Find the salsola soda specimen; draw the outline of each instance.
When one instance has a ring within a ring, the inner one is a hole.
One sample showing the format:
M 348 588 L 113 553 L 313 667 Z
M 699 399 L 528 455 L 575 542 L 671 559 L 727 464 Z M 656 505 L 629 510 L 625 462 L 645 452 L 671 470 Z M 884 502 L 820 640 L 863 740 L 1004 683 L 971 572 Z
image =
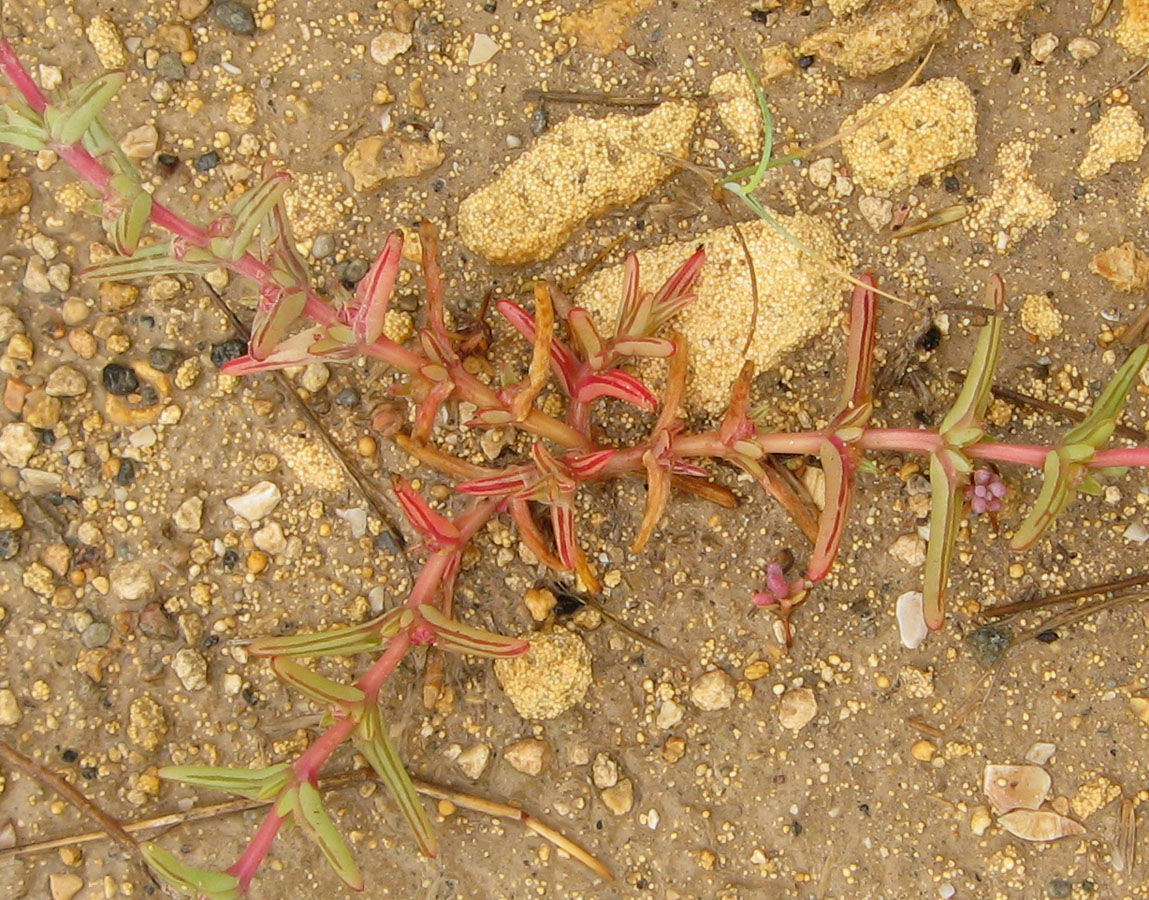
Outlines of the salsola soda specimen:
M 274 802 L 250 843 L 224 872 L 195 869 L 153 843 L 143 848 L 155 874 L 179 889 L 216 900 L 244 894 L 282 827 L 295 824 L 314 839 L 339 876 L 353 889 L 364 887 L 360 870 L 325 809 L 317 784 L 322 767 L 340 746 L 349 741 L 387 784 L 425 854 L 436 853 L 436 836 L 380 717 L 378 697 L 399 663 L 420 644 L 477 656 L 511 656 L 527 651 L 528 642 L 470 627 L 453 617 L 453 594 L 465 547 L 490 518 L 509 515 L 526 546 L 545 564 L 598 591 L 598 580 L 576 537 L 576 498 L 581 486 L 635 473 L 646 477 L 648 502 L 630 549 L 638 554 L 654 534 L 674 488 L 730 506 L 734 495 L 711 481 L 706 461 L 722 461 L 742 468 L 790 510 L 805 509 L 769 464 L 772 454 L 800 454 L 818 459 L 826 478 L 826 505 L 818 520 L 798 518 L 814 544 L 805 574 L 791 579 L 774 563 L 753 602 L 776 610 L 788 627 L 791 612 L 833 568 L 849 518 L 858 470 L 871 450 L 926 456 L 932 489 L 931 537 L 925 570 L 924 615 L 931 630 L 943 625 L 943 601 L 959 524 L 966 511 L 996 513 L 1005 485 L 990 465 L 1010 462 L 1044 469 L 1045 486 L 1011 541 L 1017 551 L 1033 545 L 1078 492 L 1096 493 L 1099 478 L 1149 463 L 1149 447 L 1105 449 L 1149 349 L 1142 345 L 1128 356 L 1085 420 L 1052 446 L 1008 444 L 989 439 L 982 424 L 1002 340 L 1003 284 L 995 275 L 987 284 L 988 306 L 996 311 L 980 332 L 965 384 L 938 429 L 878 428 L 871 424 L 877 289 L 871 276 L 854 280 L 844 385 L 838 411 L 825 428 L 792 433 L 762 431 L 750 417 L 750 367 L 737 380 L 728 410 L 715 430 L 691 432 L 681 414 L 689 366 L 685 341 L 666 327 L 687 302 L 705 261 L 700 250 L 658 291 L 643 290 L 635 257 L 629 257 L 620 314 L 608 334 L 552 287 L 536 285 L 533 312 L 505 299 L 497 310 L 531 345 L 531 362 L 522 380 L 498 389 L 467 362 L 486 348 L 481 333 L 454 333 L 448 328 L 435 229 L 425 222 L 420 230 L 426 301 L 424 325 L 406 346 L 387 338 L 383 326 L 401 262 L 401 234 L 392 234 L 349 301 L 320 296 L 294 243 L 283 204 L 290 176 L 271 167 L 231 210 L 205 228 L 193 225 L 153 199 L 98 117 L 124 78 L 112 72 L 49 103 L 5 41 L 0 41 L 0 66 L 24 99 L 3 109 L 0 139 L 29 151 L 50 148 L 75 169 L 98 200 L 117 256 L 90 268 L 89 276 L 120 279 L 202 273 L 222 265 L 254 286 L 259 296 L 248 353 L 224 367 L 234 375 L 365 356 L 387 362 L 398 374 L 393 392 L 410 406 L 410 417 L 395 408 L 378 412 L 375 424 L 405 451 L 456 482 L 452 516 L 436 511 L 409 483 L 395 476 L 391 485 L 427 557 L 404 604 L 360 625 L 254 641 L 250 652 L 267 658 L 276 675 L 327 711 L 324 732 L 294 761 L 256 770 L 193 766 L 162 769 L 166 778 Z M 462 400 L 478 409 L 467 428 L 512 427 L 533 437 L 530 454 L 512 465 L 486 468 L 457 457 L 432 443 L 439 409 Z M 623 447 L 607 442 L 594 415 L 604 397 L 617 399 L 653 416 L 647 438 Z M 362 654 L 375 658 L 354 684 L 336 683 L 299 660 Z M 634 359 L 665 358 L 669 371 L 662 397 L 623 366 Z M 760 215 L 768 215 L 751 195 L 768 166 L 769 148 L 748 185 L 726 185 Z M 541 409 L 538 398 L 553 380 L 565 401 L 561 417 Z M 170 232 L 171 238 L 139 248 L 148 224 Z

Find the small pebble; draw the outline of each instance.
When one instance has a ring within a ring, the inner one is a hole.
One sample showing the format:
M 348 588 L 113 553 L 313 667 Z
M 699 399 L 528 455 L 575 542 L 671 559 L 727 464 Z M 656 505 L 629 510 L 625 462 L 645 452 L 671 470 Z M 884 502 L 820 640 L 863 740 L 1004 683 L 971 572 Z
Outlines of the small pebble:
M 704 711 L 715 711 L 728 708 L 732 705 L 736 695 L 733 679 L 725 672 L 721 670 L 713 670 L 705 673 L 697 679 L 691 687 L 690 698 L 694 705 Z
M 92 649 L 105 646 L 111 638 L 112 631 L 110 625 L 104 622 L 94 622 L 85 628 L 81 635 L 81 642 L 85 648 Z
M 180 354 L 175 350 L 170 348 L 156 347 L 149 350 L 149 363 L 152 367 L 161 372 L 168 373 L 173 371 L 179 363 L 180 359 Z
M 184 688 L 189 691 L 198 691 L 207 688 L 207 663 L 203 656 L 195 650 L 190 648 L 183 648 L 176 653 L 172 663 L 172 667 Z
M 491 754 L 491 747 L 484 743 L 477 743 L 462 751 L 454 761 L 468 778 L 475 780 L 481 776 L 489 761 Z
M 104 368 L 102 372 L 102 382 L 105 389 L 113 395 L 125 395 L 135 392 L 139 387 L 139 380 L 133 370 L 119 364 L 109 363 Z
M 196 160 L 195 165 L 196 170 L 202 173 L 207 173 L 219 166 L 220 162 L 219 152 L 213 151 L 200 155 Z
M 249 8 L 235 0 L 215 0 L 213 12 L 216 19 L 223 27 L 234 33 L 242 35 L 252 35 L 256 29 L 256 25 L 253 14 Z
M 602 791 L 600 796 L 604 805 L 615 815 L 625 815 L 632 809 L 634 800 L 634 787 L 632 781 L 628 778 L 622 778 L 617 784 Z
M 521 773 L 532 776 L 537 776 L 544 770 L 550 761 L 551 753 L 550 747 L 545 741 L 532 738 L 527 738 L 515 742 L 506 747 L 503 752 L 503 756 L 512 767 Z
M 277 485 L 269 481 L 261 481 L 244 493 L 228 498 L 225 502 L 232 511 L 250 521 L 256 521 L 263 518 L 275 509 L 282 497 L 281 491 Z
M 786 692 L 782 697 L 779 709 L 779 722 L 787 729 L 798 731 L 811 721 L 817 715 L 817 701 L 813 690 L 809 688 L 799 688 Z
M 83 395 L 87 390 L 88 385 L 86 377 L 76 369 L 70 366 L 60 366 L 51 373 L 45 385 L 45 392 L 52 397 L 77 397 Z
M 215 367 L 220 368 L 228 362 L 245 354 L 247 350 L 246 343 L 240 339 L 231 339 L 212 346 L 210 357 Z

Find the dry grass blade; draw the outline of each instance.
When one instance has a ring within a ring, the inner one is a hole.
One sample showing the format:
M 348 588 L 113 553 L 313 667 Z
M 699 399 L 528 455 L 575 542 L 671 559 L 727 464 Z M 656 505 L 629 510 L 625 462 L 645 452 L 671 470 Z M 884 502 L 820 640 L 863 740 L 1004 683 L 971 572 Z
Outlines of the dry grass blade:
M 734 219 L 726 198 L 726 192 L 722 192 L 718 197 L 719 202 L 735 234 L 746 261 L 750 277 L 752 304 L 751 318 L 746 338 L 740 354 L 744 359 L 749 352 L 757 329 L 760 303 L 758 285 L 754 260 L 747 241 L 740 227 Z
M 1051 617 L 1033 628 L 1018 635 L 1015 640 L 1015 644 L 1022 640 L 1034 638 L 1045 632 L 1067 627 L 1100 612 L 1127 604 L 1149 601 L 1149 592 L 1134 592 L 1087 603 L 1079 607 Z
M 1118 836 L 1114 852 L 1114 867 L 1120 872 L 1131 873 L 1136 865 L 1136 811 L 1134 799 L 1130 797 L 1124 797 L 1121 804 Z
M 487 799 L 418 779 L 412 779 L 418 793 L 435 799 L 447 800 L 460 808 L 497 817 L 514 819 L 568 854 L 601 877 L 611 880 L 615 877 L 605 864 L 579 845 L 517 806 Z M 130 849 L 135 850 L 136 842 L 132 835 L 151 832 L 269 806 L 272 801 L 260 801 L 242 798 L 192 808 L 184 812 L 169 814 L 120 825 Z M 102 830 L 74 834 L 0 850 L 0 861 L 106 839 L 111 835 Z M 322 778 L 317 787 L 326 792 L 377 780 L 374 772 L 368 768 Z M 0 742 L 0 757 L 8 747 Z
M 620 107 L 656 107 L 665 101 L 652 97 L 642 97 L 620 96 L 597 92 L 571 91 L 559 91 L 535 89 L 526 89 L 522 95 L 524 100 L 535 102 L 543 101 L 548 102 L 580 104 L 581 103 Z
M 905 718 L 905 723 L 915 730 L 924 735 L 931 738 L 939 738 L 945 735 L 944 730 L 925 721 L 919 717 L 914 716 Z
M 904 226 L 892 234 L 892 239 L 896 240 L 939 228 L 959 221 L 967 216 L 970 211 L 970 207 L 964 204 L 957 204 L 942 208 L 928 215 L 923 219 L 910 225 Z

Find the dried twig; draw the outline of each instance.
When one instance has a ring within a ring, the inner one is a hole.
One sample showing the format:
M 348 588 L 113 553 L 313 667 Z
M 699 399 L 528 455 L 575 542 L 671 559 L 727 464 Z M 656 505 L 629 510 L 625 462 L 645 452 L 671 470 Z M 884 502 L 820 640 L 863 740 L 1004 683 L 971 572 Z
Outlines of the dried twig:
M 101 831 L 95 833 L 101 838 L 108 837 L 133 855 L 139 855 L 138 843 L 120 822 L 101 809 L 61 776 L 21 753 L 6 743 L 0 740 L 0 758 L 4 763 L 25 773 L 42 786 L 58 795 L 100 827 Z M 0 858 L 7 854 L 15 853 L 17 848 L 0 853 Z
M 994 619 L 1000 619 L 1036 609 L 1043 609 L 1051 606 L 1084 598 L 1143 586 L 1149 583 L 1149 573 L 1144 573 L 1139 575 L 1073 590 L 1045 597 L 1039 597 L 991 607 L 982 611 L 982 615 Z
M 497 817 L 517 820 L 527 828 L 565 852 L 601 877 L 612 880 L 614 876 L 606 865 L 581 846 L 517 806 L 476 796 L 422 780 L 414 779 L 415 788 L 421 794 L 439 800 L 446 800 L 460 808 Z M 274 801 L 260 801 L 241 798 L 222 802 L 194 807 L 186 811 L 123 824 L 110 820 L 122 834 L 130 849 L 136 849 L 134 834 L 157 831 L 195 822 L 265 807 Z M 0 850 L 0 862 L 14 857 L 36 854 L 63 847 L 99 841 L 111 836 L 121 842 L 110 830 L 80 833 Z M 321 778 L 318 786 L 326 792 L 376 780 L 374 772 L 368 768 Z M 76 794 L 84 812 L 93 815 L 88 809 L 89 801 L 64 782 L 65 786 Z M 8 747 L 0 742 L 0 756 L 7 758 Z M 78 802 L 60 791 L 71 802 Z
M 556 91 L 536 89 L 526 89 L 522 95 L 525 100 L 533 102 L 548 102 L 578 104 L 594 104 L 607 106 L 647 108 L 659 106 L 665 100 L 653 97 L 618 96 L 599 92 L 571 91 Z
M 1037 410 L 1060 416 L 1075 422 L 1082 422 L 1087 414 L 1007 388 L 994 386 L 992 390 L 994 397 L 1013 403 L 1030 407 Z M 1149 440 L 1149 436 L 1144 431 L 1129 425 L 1117 423 L 1114 433 L 1119 436 L 1141 442 Z M 966 377 L 961 373 L 950 371 L 947 375 L 951 381 L 962 383 Z

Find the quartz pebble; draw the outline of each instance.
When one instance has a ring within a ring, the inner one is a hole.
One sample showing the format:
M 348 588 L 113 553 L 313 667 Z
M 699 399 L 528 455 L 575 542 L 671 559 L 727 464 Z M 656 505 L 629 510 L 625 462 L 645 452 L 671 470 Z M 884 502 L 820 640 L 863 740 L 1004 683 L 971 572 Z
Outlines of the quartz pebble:
M 601 752 L 596 755 L 592 764 L 592 781 L 596 788 L 605 789 L 613 786 L 619 782 L 619 771 L 617 763 L 606 754 Z
M 532 776 L 538 776 L 548 766 L 552 754 L 550 747 L 545 741 L 533 738 L 527 738 L 515 742 L 507 746 L 503 752 L 503 756 L 512 767 L 521 773 Z
M 491 754 L 491 748 L 488 744 L 479 742 L 465 749 L 457 756 L 455 762 L 465 775 L 472 780 L 476 780 L 481 776 L 489 761 Z
M 500 50 L 499 44 L 487 34 L 476 31 L 472 36 L 472 43 L 468 54 L 467 65 L 473 67 L 483 65 L 491 60 Z
M 732 705 L 736 695 L 736 691 L 733 679 L 725 672 L 721 670 L 712 670 L 705 673 L 695 680 L 690 691 L 690 699 L 695 706 L 704 711 L 715 711 L 728 708 Z
M 185 533 L 198 533 L 202 525 L 202 519 L 204 508 L 204 500 L 200 497 L 194 496 L 188 498 L 182 502 L 173 515 L 173 522 L 178 529 Z
M 370 53 L 372 60 L 382 67 L 388 65 L 396 58 L 412 47 L 412 38 L 410 34 L 394 30 L 386 30 L 375 36 L 372 40 L 370 46 Z
M 0 432 L 0 457 L 11 466 L 20 467 L 26 466 L 41 444 L 34 428 L 25 422 L 16 422 L 4 425 Z
M 925 619 L 923 605 L 924 595 L 919 590 L 902 593 L 896 600 L 896 617 L 898 622 L 901 642 L 908 649 L 917 649 L 925 640 L 928 636 L 928 628 Z
M 172 667 L 184 688 L 189 691 L 198 691 L 207 688 L 207 663 L 203 656 L 195 650 L 188 648 L 183 648 L 177 652 L 173 660 Z
M 144 562 L 138 561 L 120 564 L 112 569 L 110 575 L 110 582 L 112 590 L 121 598 L 127 600 L 139 600 L 151 593 L 155 588 L 155 583 L 152 575 Z
M 256 521 L 263 518 L 274 510 L 279 503 L 282 497 L 281 491 L 277 485 L 269 481 L 260 481 L 244 493 L 226 499 L 226 503 L 231 510 L 249 521 Z
M 615 815 L 625 815 L 632 809 L 634 800 L 634 784 L 629 778 L 624 777 L 616 784 L 603 790 L 600 796 L 605 807 Z
M 788 691 L 782 696 L 779 707 L 779 720 L 783 727 L 797 732 L 814 719 L 817 713 L 817 701 L 813 689 L 803 687 Z
M 22 719 L 22 711 L 18 700 L 14 692 L 8 688 L 0 689 L 0 727 L 16 726 Z
M 60 366 L 51 373 L 46 382 L 45 390 L 48 395 L 54 397 L 66 397 L 70 398 L 80 396 L 87 391 L 88 384 L 86 376 L 71 366 Z
M 52 873 L 49 877 L 49 889 L 51 900 L 73 900 L 84 886 L 84 879 L 76 873 Z

